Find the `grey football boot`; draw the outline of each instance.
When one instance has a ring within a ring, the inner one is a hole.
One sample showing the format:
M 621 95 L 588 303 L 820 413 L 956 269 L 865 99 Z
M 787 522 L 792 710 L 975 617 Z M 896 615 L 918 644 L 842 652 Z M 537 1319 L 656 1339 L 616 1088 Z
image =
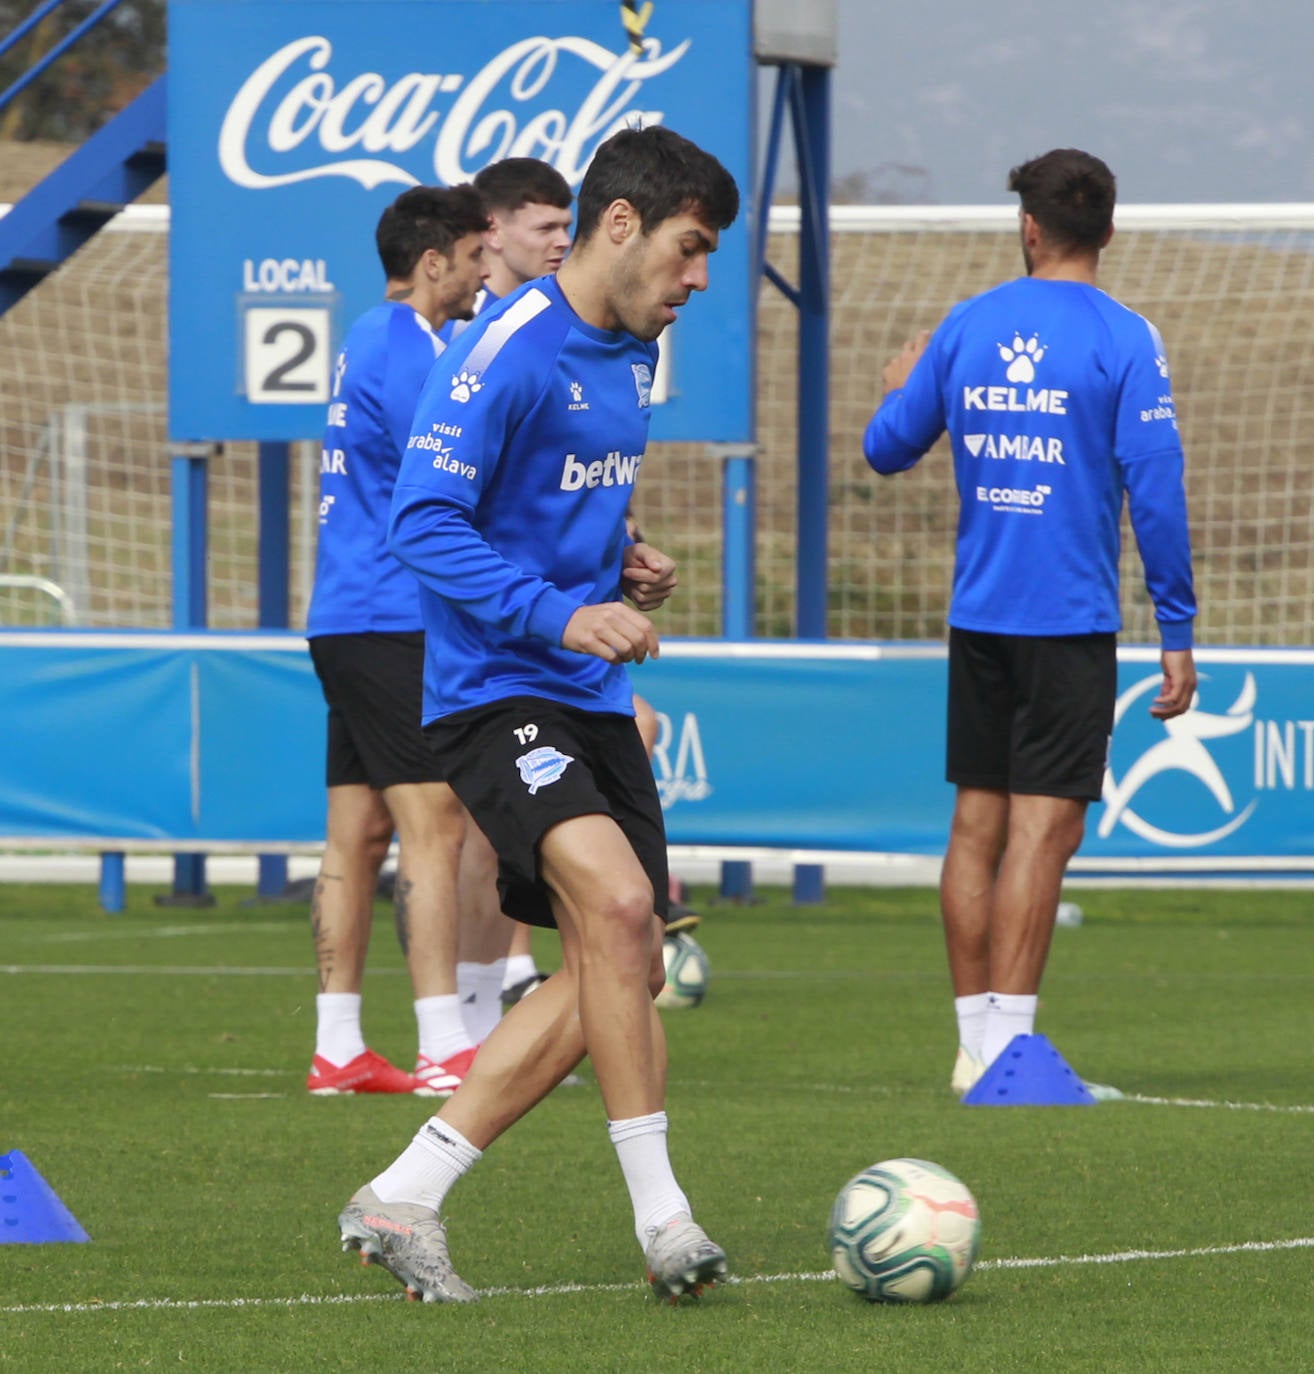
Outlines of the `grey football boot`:
M 450 1260 L 444 1226 L 433 1210 L 410 1203 L 383 1203 L 368 1184 L 356 1192 L 338 1217 L 343 1251 L 358 1250 L 363 1264 L 380 1264 L 406 1287 L 408 1299 L 429 1302 L 476 1302 L 476 1291 L 455 1273 Z
M 709 1239 L 704 1230 L 687 1215 L 680 1215 L 662 1226 L 647 1229 L 648 1243 L 645 1252 L 649 1280 L 655 1295 L 660 1299 L 674 1303 L 683 1293 L 697 1297 L 704 1287 L 724 1278 L 727 1272 L 727 1259 L 723 1250 Z

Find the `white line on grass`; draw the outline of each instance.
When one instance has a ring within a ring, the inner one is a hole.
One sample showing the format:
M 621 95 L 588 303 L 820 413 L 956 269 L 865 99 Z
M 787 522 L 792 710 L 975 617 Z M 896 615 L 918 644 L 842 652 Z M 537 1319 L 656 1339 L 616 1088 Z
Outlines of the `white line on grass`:
M 170 1074 L 200 1076 L 224 1075 L 233 1076 L 281 1077 L 298 1076 L 298 1071 L 290 1069 L 219 1067 L 207 1067 L 187 1066 L 169 1067 L 150 1065 L 121 1065 L 112 1067 L 111 1072 L 149 1074 Z
M 189 937 L 193 935 L 224 935 L 234 933 L 284 934 L 293 928 L 291 923 L 218 922 L 210 924 L 120 928 L 102 927 L 80 931 L 44 933 L 27 937 L 35 944 L 66 944 L 130 939 L 136 941 Z
M 1314 1114 L 1314 1105 L 1254 1103 L 1223 1100 L 1185 1099 L 1169 1098 L 1127 1093 L 1122 1100 L 1150 1105 L 1197 1108 L 1213 1108 L 1231 1110 L 1302 1114 Z
M 305 1294 L 287 1298 L 244 1298 L 193 1300 L 158 1298 L 90 1303 L 0 1305 L 0 1315 L 114 1312 L 142 1310 L 235 1310 L 244 1308 L 329 1306 L 400 1300 L 402 1295 L 395 1291 L 387 1293 L 326 1295 Z M 1099 1254 L 985 1260 L 976 1265 L 978 1272 L 1087 1265 L 1100 1265 L 1286 1251 L 1314 1248 L 1314 1236 L 1278 1241 L 1266 1241 L 1173 1250 L 1136 1250 Z M 547 1297 L 633 1291 L 647 1287 L 640 1282 L 608 1284 L 564 1284 L 534 1287 L 497 1287 L 480 1290 L 480 1297 Z M 722 1282 L 729 1286 L 768 1283 L 809 1282 L 838 1282 L 833 1270 L 766 1275 L 732 1276 Z
M 0 973 L 13 975 L 26 974 L 51 974 L 59 976 L 86 975 L 113 975 L 216 976 L 284 976 L 307 977 L 307 967 L 170 966 L 166 965 L 78 965 L 34 964 L 26 965 L 0 964 Z M 406 969 L 385 969 L 371 970 L 371 976 L 408 973 Z

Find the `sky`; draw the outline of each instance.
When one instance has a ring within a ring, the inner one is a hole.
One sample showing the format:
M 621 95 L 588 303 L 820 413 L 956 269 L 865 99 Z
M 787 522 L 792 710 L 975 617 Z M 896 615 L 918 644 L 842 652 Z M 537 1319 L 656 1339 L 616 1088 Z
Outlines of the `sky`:
M 1314 4 L 1304 0 L 1127 0 L 921 0 L 906 6 L 875 0 L 837 0 L 840 62 L 832 76 L 834 175 L 863 174 L 876 199 L 905 203 L 1011 204 L 1004 188 L 1010 167 L 1054 146 L 1079 146 L 1103 158 L 1116 173 L 1121 203 L 1314 201 L 1314 93 L 1308 72 L 1314 53 Z

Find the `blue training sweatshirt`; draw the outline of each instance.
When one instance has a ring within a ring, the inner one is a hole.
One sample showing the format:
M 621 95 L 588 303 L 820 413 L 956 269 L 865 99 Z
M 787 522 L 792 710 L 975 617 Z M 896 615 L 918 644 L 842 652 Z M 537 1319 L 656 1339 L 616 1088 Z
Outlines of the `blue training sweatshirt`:
M 577 608 L 620 599 L 627 508 L 646 446 L 657 345 L 589 325 L 574 313 L 553 277 L 544 276 L 479 314 L 436 364 L 420 397 L 393 499 L 389 549 L 418 578 L 426 639 L 423 722 L 515 695 L 536 695 L 588 710 L 634 713 L 625 666 L 560 648 L 565 626 Z
M 888 395 L 865 430 L 864 455 L 875 470 L 887 475 L 912 467 L 947 428 L 950 436 L 960 504 L 953 589 L 948 621 L 955 628 L 1015 635 L 1069 635 L 1116 631 L 1121 627 L 1118 592 L 1119 520 L 1125 491 L 1164 649 L 1190 648 L 1195 608 L 1180 441 L 1164 345 L 1154 325 L 1091 285 L 1026 277 L 1011 281 L 956 306 L 934 334 L 903 388 Z
M 423 383 L 444 345 L 425 319 L 406 303 L 390 302 L 372 307 L 351 327 L 337 360 L 320 465 L 319 531 L 314 585 L 307 620 L 307 636 L 380 632 L 413 632 L 422 629 L 417 583 L 385 548 L 391 497 Z

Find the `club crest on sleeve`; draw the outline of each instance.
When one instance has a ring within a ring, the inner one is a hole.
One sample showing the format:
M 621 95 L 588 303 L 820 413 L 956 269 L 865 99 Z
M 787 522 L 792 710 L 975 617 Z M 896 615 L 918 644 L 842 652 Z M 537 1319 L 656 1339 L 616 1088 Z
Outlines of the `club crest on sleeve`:
M 643 408 L 649 407 L 650 403 L 652 380 L 652 374 L 648 364 L 630 364 L 638 397 L 638 407 Z
M 574 761 L 573 757 L 565 754 L 553 747 L 547 746 L 534 749 L 516 759 L 521 778 L 528 786 L 529 794 L 534 795 L 542 787 L 549 785 L 560 778 L 569 764 Z
M 483 384 L 479 379 L 479 373 L 463 369 L 457 374 L 452 377 L 453 386 L 450 395 L 451 399 L 460 403 L 467 403 L 473 395 L 482 389 Z

